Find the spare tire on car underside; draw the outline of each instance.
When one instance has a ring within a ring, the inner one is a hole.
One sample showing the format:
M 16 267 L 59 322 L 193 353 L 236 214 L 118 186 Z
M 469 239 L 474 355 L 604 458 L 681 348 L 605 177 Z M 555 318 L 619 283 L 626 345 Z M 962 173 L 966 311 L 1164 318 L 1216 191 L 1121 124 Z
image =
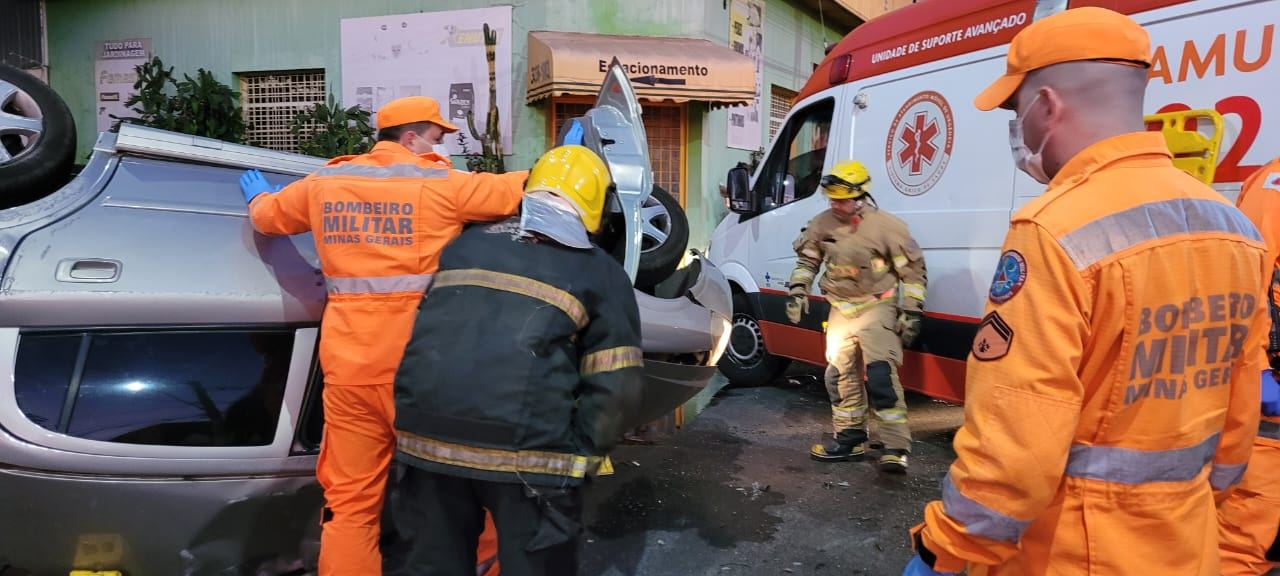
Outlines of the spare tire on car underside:
M 22 205 L 42 198 L 57 190 L 70 179 L 76 145 L 75 122 L 65 102 L 46 84 L 31 74 L 9 65 L 0 63 L 0 209 Z

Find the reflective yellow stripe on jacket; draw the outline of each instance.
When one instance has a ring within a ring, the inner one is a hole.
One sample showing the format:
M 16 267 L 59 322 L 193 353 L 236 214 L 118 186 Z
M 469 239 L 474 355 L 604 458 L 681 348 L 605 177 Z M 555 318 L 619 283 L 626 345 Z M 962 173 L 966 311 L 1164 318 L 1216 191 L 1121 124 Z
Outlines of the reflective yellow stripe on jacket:
M 445 442 L 416 435 L 402 430 L 397 430 L 397 446 L 400 451 L 423 460 L 474 469 L 501 472 L 519 472 L 583 478 L 589 470 L 597 468 L 601 461 L 600 457 L 538 451 L 512 451 L 472 447 L 460 444 Z
M 891 301 L 897 294 L 897 289 L 893 288 L 882 293 L 870 296 L 870 300 L 854 302 L 836 299 L 829 297 L 830 304 L 834 306 L 844 314 L 849 315 L 855 314 L 879 304 Z
M 580 375 L 584 377 L 627 368 L 643 366 L 643 354 L 640 348 L 632 346 L 622 346 L 591 353 L 583 357 L 580 363 Z
M 435 283 L 436 287 L 461 286 L 475 286 L 514 293 L 541 300 L 559 309 L 569 316 L 580 329 L 589 323 L 586 311 L 582 303 L 570 293 L 545 283 L 521 276 L 478 269 L 465 269 L 444 271 L 439 274 Z

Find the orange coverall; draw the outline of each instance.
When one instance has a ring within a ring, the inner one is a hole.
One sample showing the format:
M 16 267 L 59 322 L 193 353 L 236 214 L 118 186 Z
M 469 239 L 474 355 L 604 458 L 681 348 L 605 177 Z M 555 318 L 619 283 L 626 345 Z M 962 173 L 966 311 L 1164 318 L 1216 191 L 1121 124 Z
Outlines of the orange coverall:
M 1279 564 L 1266 560 L 1266 553 L 1275 545 L 1280 527 L 1280 418 L 1264 416 L 1260 424 L 1248 468 L 1241 483 L 1219 508 L 1221 568 L 1223 576 L 1262 575 Z M 1268 247 L 1268 262 L 1280 272 L 1280 157 L 1253 174 L 1244 184 L 1236 205 L 1258 228 Z M 1279 304 L 1277 286 L 1273 283 L 1270 297 Z
M 1219 575 L 1216 504 L 1244 473 L 1259 421 L 1261 353 L 1268 326 L 1264 282 L 1271 269 L 1258 230 L 1220 195 L 1174 166 L 1160 133 L 1132 133 L 1105 140 L 1081 151 L 1059 171 L 1044 194 L 1013 215 L 987 308 L 968 359 L 965 422 L 953 442 L 957 457 L 942 484 L 942 500 L 927 504 L 924 522 L 911 532 L 935 558 L 934 570 L 971 574 L 1140 574 Z
M 417 155 L 395 142 L 379 142 L 368 154 L 333 158 L 325 167 L 275 193 L 259 194 L 249 204 L 253 228 L 266 235 L 313 233 L 329 298 L 322 318 L 319 354 L 325 380 L 323 396 L 325 427 L 316 474 L 325 492 L 326 506 L 322 518 L 320 574 L 381 574 L 379 546 L 380 518 L 388 472 L 395 446 L 393 382 L 424 291 L 431 283 L 442 248 L 459 234 L 465 222 L 497 220 L 517 212 L 527 171 L 502 174 L 475 174 L 451 170 L 446 159 L 434 154 Z M 488 521 L 479 560 L 494 555 L 483 549 L 484 540 L 494 536 Z

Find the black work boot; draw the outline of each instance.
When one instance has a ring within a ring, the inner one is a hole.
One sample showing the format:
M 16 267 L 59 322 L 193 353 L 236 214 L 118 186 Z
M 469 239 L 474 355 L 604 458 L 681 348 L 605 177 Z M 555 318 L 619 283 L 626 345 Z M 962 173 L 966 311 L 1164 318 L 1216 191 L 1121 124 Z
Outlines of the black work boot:
M 898 449 L 885 449 L 879 460 L 879 466 L 880 470 L 888 473 L 905 474 L 908 468 L 907 457 L 907 451 Z
M 864 447 L 861 443 L 857 444 L 845 444 L 833 441 L 826 444 L 816 444 L 811 447 L 810 454 L 813 460 L 825 462 L 858 461 L 864 457 Z

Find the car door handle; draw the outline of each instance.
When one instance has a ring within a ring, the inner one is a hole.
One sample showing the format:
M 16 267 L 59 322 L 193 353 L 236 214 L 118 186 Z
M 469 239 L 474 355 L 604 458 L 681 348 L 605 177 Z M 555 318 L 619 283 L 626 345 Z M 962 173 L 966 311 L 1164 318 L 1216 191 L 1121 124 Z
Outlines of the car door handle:
M 114 282 L 119 279 L 122 265 L 119 261 L 104 259 L 64 259 L 58 263 L 55 275 L 56 280 L 63 282 L 96 283 Z

